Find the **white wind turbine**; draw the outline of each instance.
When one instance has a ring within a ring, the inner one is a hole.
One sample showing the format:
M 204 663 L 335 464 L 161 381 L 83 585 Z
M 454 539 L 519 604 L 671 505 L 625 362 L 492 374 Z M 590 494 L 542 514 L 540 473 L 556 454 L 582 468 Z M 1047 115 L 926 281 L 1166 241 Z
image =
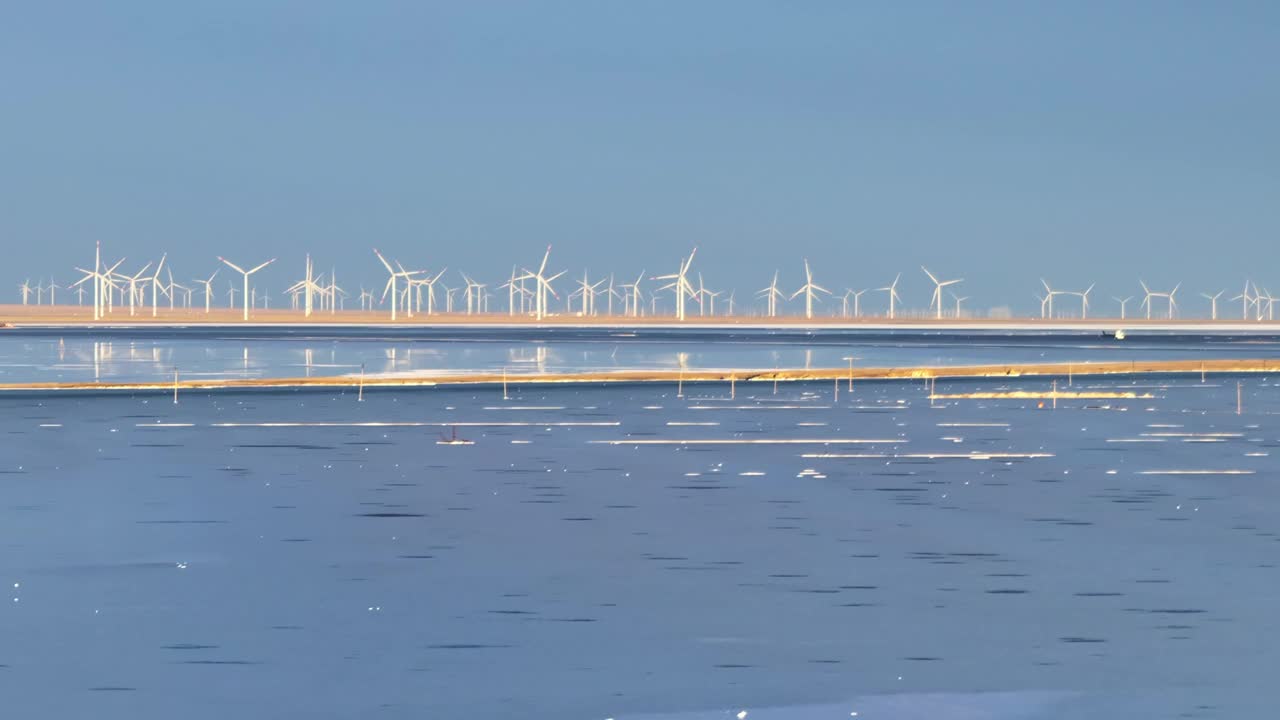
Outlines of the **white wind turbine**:
M 212 290 L 211 283 L 220 270 L 216 269 L 214 273 L 205 280 L 195 279 L 194 282 L 204 285 L 205 313 L 210 314 Z
M 152 263 L 148 262 L 136 275 L 124 277 L 128 284 L 128 303 L 130 317 L 135 316 L 136 307 L 139 291 L 139 283 L 144 283 L 150 278 L 144 278 L 143 275 L 150 267 Z
M 82 286 L 85 282 L 92 280 L 94 312 L 93 319 L 99 320 L 105 317 L 105 308 L 110 304 L 111 292 L 110 288 L 114 286 L 111 277 L 115 270 L 124 262 L 125 258 L 122 258 L 104 272 L 101 260 L 101 246 L 100 241 L 95 243 L 95 263 L 92 271 L 77 267 L 76 270 L 84 274 L 83 278 L 72 285 L 72 287 Z
M 548 314 L 547 293 L 557 298 L 559 297 L 552 288 L 551 282 L 563 275 L 565 270 L 548 278 L 545 274 L 552 246 L 548 245 L 543 259 L 536 272 L 526 269 L 524 275 L 517 279 L 530 279 L 535 282 L 534 295 L 535 319 L 540 321 Z
M 868 289 L 862 289 L 854 292 L 852 296 L 854 303 L 854 318 L 860 317 L 860 297 L 868 291 Z
M 1211 320 L 1217 320 L 1217 300 L 1224 294 L 1225 290 L 1222 290 L 1215 294 L 1211 295 L 1207 293 L 1201 293 L 1201 296 L 1207 299 L 1211 302 Z
M 953 292 L 951 294 L 955 302 L 955 318 L 959 319 L 961 316 L 961 306 L 963 301 L 970 298 L 967 296 L 960 296 Z
M 1113 295 L 1113 300 L 1117 301 L 1120 305 L 1121 314 L 1120 316 L 1121 320 L 1126 318 L 1126 308 L 1127 302 L 1131 301 L 1134 297 L 1130 296 L 1124 298 L 1114 297 Z
M 1153 309 L 1153 303 L 1151 302 L 1153 298 L 1166 298 L 1168 305 L 1168 318 L 1173 320 L 1176 310 L 1176 293 L 1180 286 L 1180 282 L 1175 286 L 1172 291 L 1165 293 L 1151 291 L 1140 278 L 1140 284 L 1143 288 L 1145 294 L 1143 304 L 1146 308 L 1147 316 L 1150 320 Z
M 791 295 L 789 299 L 794 299 L 802 294 L 805 294 L 805 317 L 810 320 L 813 316 L 813 304 L 818 293 L 824 293 L 830 295 L 830 291 L 814 283 L 810 267 L 806 259 L 804 259 L 806 281 L 804 285 Z
M 308 253 L 305 258 L 304 278 L 288 288 L 286 292 L 303 294 L 303 301 L 304 317 L 310 317 L 314 310 L 314 300 L 317 295 L 323 296 L 324 291 L 314 274 L 312 259 Z
M 249 318 L 250 305 L 252 296 L 250 292 L 250 284 L 249 277 L 274 262 L 276 258 L 271 259 L 258 265 L 248 271 L 218 255 L 219 260 L 236 271 L 242 274 L 243 278 L 243 292 L 242 296 L 243 314 L 243 320 L 247 322 Z
M 1250 294 L 1250 281 L 1246 279 L 1242 293 L 1229 299 L 1232 301 L 1237 300 L 1242 300 L 1242 319 L 1247 320 L 1250 306 L 1253 300 Z
M 776 271 L 770 284 L 757 292 L 758 296 L 765 297 L 767 301 L 767 317 L 775 317 L 777 314 L 777 300 L 786 297 L 779 289 L 777 285 L 778 281 L 778 272 Z
M 24 280 L 19 286 L 21 297 L 22 305 L 28 305 L 33 290 L 28 280 Z
M 397 261 L 395 269 L 391 264 L 375 247 L 373 251 L 390 275 L 381 299 L 385 300 L 389 293 L 391 298 L 391 320 L 395 322 L 397 315 L 397 307 L 399 300 L 399 295 L 397 291 L 397 278 L 404 278 L 407 284 L 411 280 L 412 276 L 421 273 L 421 271 L 406 271 Z M 412 317 L 412 304 L 406 308 L 408 317 Z
M 644 276 L 644 270 L 642 270 L 634 282 L 629 284 L 625 284 L 621 286 L 625 292 L 624 297 L 624 315 L 629 314 L 633 317 L 639 317 L 642 304 L 640 286 Z
M 1087 319 L 1087 315 L 1089 307 L 1089 301 L 1088 297 L 1096 283 L 1090 285 L 1084 292 L 1065 292 L 1062 294 L 1078 296 L 1081 300 L 1082 304 L 1082 319 Z
M 158 316 L 158 297 L 161 292 L 168 294 L 171 293 L 160 279 L 160 274 L 168 254 L 164 253 L 155 270 L 150 279 L 151 287 L 153 317 Z
M 424 274 L 423 278 L 409 278 L 408 283 L 412 291 L 414 311 L 422 312 L 422 290 L 425 286 L 428 292 L 427 305 L 427 314 L 431 315 L 434 311 L 434 285 L 448 269 L 441 269 L 434 277 L 428 277 Z M 409 293 L 407 288 L 402 294 L 407 299 Z
M 1056 291 L 1052 289 L 1045 279 L 1040 279 L 1046 291 L 1046 295 L 1041 300 L 1041 317 L 1051 319 L 1054 317 L 1053 310 L 1053 298 L 1058 295 L 1065 295 L 1070 294 L 1065 291 Z
M 896 290 L 896 286 L 900 280 L 901 273 L 898 273 L 893 282 L 888 286 L 875 289 L 878 291 L 887 291 L 889 298 L 888 318 L 892 320 L 895 316 L 895 302 L 902 300 Z
M 695 247 L 688 258 L 682 260 L 677 273 L 655 277 L 651 280 L 673 280 L 667 285 L 658 290 L 673 289 L 676 297 L 676 319 L 683 322 L 686 316 L 685 309 L 685 297 L 697 298 L 696 292 L 687 278 L 687 274 L 696 253 L 697 248 Z
M 508 289 L 508 315 L 513 317 L 516 313 L 516 299 L 517 293 L 521 293 L 521 298 L 523 301 L 523 289 L 517 282 L 516 269 L 513 265 L 509 279 L 507 282 L 499 286 L 499 289 Z
M 186 294 L 186 306 L 190 307 L 190 288 L 176 283 L 173 279 L 171 269 L 167 271 L 167 280 L 166 293 L 169 299 L 169 309 L 172 311 L 175 307 L 175 297 L 176 291 L 180 290 Z
M 921 265 L 922 271 L 926 274 L 935 285 L 935 289 L 931 299 L 930 309 L 936 308 L 936 318 L 940 320 L 943 316 L 943 305 L 942 290 L 943 288 L 963 282 L 963 279 L 941 281 L 928 270 Z

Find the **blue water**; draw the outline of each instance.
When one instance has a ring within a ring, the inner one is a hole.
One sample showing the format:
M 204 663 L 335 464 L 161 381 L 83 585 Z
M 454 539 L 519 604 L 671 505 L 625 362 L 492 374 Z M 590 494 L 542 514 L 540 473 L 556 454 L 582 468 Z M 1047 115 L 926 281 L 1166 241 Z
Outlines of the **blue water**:
M 751 718 L 892 718 L 1267 717 L 1272 709 L 1275 613 L 1277 389 L 1267 378 L 1244 379 L 1243 414 L 1236 415 L 1236 379 L 1208 381 L 1111 380 L 1073 386 L 1151 393 L 1151 399 L 1062 400 L 1055 411 L 1032 400 L 929 400 L 919 383 L 859 383 L 835 399 L 831 385 L 737 385 L 689 385 L 680 399 L 669 386 L 525 389 L 505 402 L 495 390 L 370 391 L 360 403 L 348 392 L 185 394 L 176 406 L 165 394 L 0 398 L 3 551 L 0 556 L 0 692 L 8 717 L 728 718 L 745 709 Z M 635 440 L 868 440 L 826 444 L 626 444 Z M 1044 385 L 985 382 L 938 382 L 937 393 Z M 436 444 L 454 429 L 473 445 Z

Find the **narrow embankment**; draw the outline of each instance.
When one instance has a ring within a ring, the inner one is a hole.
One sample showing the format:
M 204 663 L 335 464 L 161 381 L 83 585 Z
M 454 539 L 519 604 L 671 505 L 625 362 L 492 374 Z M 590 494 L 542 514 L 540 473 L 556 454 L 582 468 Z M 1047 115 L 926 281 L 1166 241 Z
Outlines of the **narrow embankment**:
M 0 392 L 63 391 L 228 390 L 326 388 L 403 388 L 466 385 L 551 385 L 562 384 L 754 382 L 795 382 L 831 380 L 874 381 L 980 378 L 1043 378 L 1099 376 L 1256 374 L 1280 371 L 1279 359 L 1224 359 L 1210 360 L 1143 361 L 939 366 L 785 369 L 643 370 L 541 373 L 462 372 L 241 379 L 183 379 L 181 375 L 140 382 L 42 382 L 0 383 Z

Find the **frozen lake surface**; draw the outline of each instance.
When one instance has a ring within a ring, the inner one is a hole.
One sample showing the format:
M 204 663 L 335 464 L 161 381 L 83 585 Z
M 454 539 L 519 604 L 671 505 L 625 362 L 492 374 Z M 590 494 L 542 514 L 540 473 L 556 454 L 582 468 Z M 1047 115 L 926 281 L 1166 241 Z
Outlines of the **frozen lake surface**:
M 206 394 L 92 397 L 0 398 L 3 552 L 0 556 L 0 694 L 11 717 L 251 718 L 631 718 L 689 720 L 732 718 L 934 718 L 1265 717 L 1272 711 L 1275 646 L 1277 388 L 1264 378 L 1245 378 L 1243 415 L 1236 415 L 1236 379 L 1079 382 L 1074 387 L 1151 393 L 1151 399 L 1068 401 L 930 401 L 920 383 L 860 383 L 834 399 L 831 385 L 736 386 L 686 386 L 683 399 L 667 386 L 524 388 L 506 402 L 497 390 L 368 391 L 364 403 L 345 392 Z M 938 393 L 1009 388 L 1044 390 L 1037 383 L 938 382 Z M 454 432 L 472 444 L 436 444 Z

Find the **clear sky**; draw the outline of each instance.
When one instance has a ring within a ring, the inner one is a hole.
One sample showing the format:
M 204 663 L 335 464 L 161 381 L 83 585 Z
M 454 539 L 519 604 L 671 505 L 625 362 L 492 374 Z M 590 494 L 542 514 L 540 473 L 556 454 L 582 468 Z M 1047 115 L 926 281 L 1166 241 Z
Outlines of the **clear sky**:
M 1254 278 L 1280 291 L 1271 263 L 1280 231 L 1280 4 L 1272 2 L 453 2 L 126 2 L 114 3 L 31 2 L 9 6 L 0 25 L 0 241 L 4 288 L 37 274 L 71 280 L 70 264 L 90 262 L 95 238 L 137 266 L 167 250 L 182 278 L 208 274 L 220 253 L 245 264 L 280 255 L 264 282 L 281 287 L 298 276 L 306 250 L 350 287 L 383 282 L 372 245 L 417 267 L 461 269 L 490 281 L 538 260 L 544 245 L 555 243 L 552 266 L 574 272 L 669 273 L 694 244 L 709 287 L 737 287 L 739 301 L 780 268 L 789 289 L 801 283 L 802 255 L 814 261 L 816 280 L 834 290 L 882 285 L 902 270 L 909 304 L 925 305 L 930 289 L 918 265 L 959 278 L 974 307 L 1008 304 L 1030 312 L 1041 273 L 1063 288 L 1098 282 L 1097 299 L 1136 292 L 1139 275 L 1160 286 L 1183 280 L 1187 296 Z

